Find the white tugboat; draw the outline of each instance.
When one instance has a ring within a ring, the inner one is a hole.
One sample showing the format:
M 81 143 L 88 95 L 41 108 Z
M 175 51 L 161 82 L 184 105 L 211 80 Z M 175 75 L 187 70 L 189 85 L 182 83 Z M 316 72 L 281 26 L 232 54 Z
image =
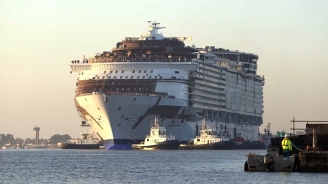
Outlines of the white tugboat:
M 196 145 L 205 145 L 212 144 L 221 143 L 225 141 L 230 141 L 230 137 L 229 135 L 224 133 L 223 135 L 219 137 L 216 129 L 211 127 L 207 125 L 205 119 L 203 119 L 202 124 L 202 128 L 198 137 L 197 135 L 193 141 L 193 144 Z
M 87 132 L 81 133 L 81 138 L 72 139 L 68 141 L 61 144 L 60 147 L 63 149 L 100 149 L 100 146 L 102 146 L 101 142 L 97 139 L 98 138 L 93 137 L 93 134 L 90 130 L 90 133 L 85 133 Z
M 225 132 L 220 136 L 219 136 L 216 128 L 213 128 L 208 125 L 206 125 L 206 122 L 204 118 L 202 122 L 202 127 L 200 131 L 199 135 L 194 138 L 193 141 L 189 142 L 189 144 L 185 145 L 181 145 L 180 149 L 233 149 L 234 145 L 234 144 L 230 139 L 230 135 Z
M 158 120 L 155 116 L 155 119 L 151 124 L 150 134 L 146 136 L 145 140 L 139 144 L 132 144 L 132 148 L 135 149 L 153 150 L 154 149 L 163 150 L 167 150 L 178 149 L 180 144 L 178 140 L 176 140 L 174 135 L 167 135 L 166 129 L 165 126 L 159 126 Z

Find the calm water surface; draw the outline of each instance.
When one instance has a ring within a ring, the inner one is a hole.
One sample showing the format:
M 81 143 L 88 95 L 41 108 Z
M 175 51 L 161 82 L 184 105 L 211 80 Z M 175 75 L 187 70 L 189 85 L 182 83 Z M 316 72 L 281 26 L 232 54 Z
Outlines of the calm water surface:
M 299 184 L 304 183 L 309 183 L 324 184 L 328 183 L 328 174 L 285 173 L 251 173 L 243 171 L 243 165 L 245 161 L 245 155 L 250 152 L 264 154 L 264 150 L 257 151 L 237 150 L 232 151 L 200 150 L 151 151 L 130 150 L 126 151 L 86 150 L 0 150 L 0 183 L 80 183 L 173 183 L 237 183 L 252 184 L 259 183 L 263 184 L 270 183 L 295 183 Z

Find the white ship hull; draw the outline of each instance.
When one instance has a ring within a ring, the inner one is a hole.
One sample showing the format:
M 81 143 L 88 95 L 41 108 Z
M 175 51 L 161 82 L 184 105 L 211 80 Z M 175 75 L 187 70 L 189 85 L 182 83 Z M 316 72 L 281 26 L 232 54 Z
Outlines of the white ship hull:
M 165 124 L 168 133 L 176 136 L 177 139 L 182 140 L 189 140 L 195 136 L 195 123 L 189 123 L 185 121 L 181 123 L 182 118 L 173 118 L 177 115 L 182 115 L 184 107 L 179 105 L 185 101 L 183 100 L 151 96 L 119 95 L 106 95 L 97 94 L 93 95 L 90 95 L 75 97 L 81 107 L 85 109 L 91 116 L 85 116 L 92 128 L 103 141 L 104 146 L 108 149 L 130 149 L 132 144 L 140 143 L 149 132 L 150 126 L 150 119 L 154 119 L 155 116 L 159 117 L 160 123 Z
M 182 142 L 187 142 L 193 139 L 197 133 L 197 127 L 200 127 L 201 121 L 188 122 L 183 114 L 184 106 L 177 105 L 184 102 L 182 100 L 159 97 L 127 95 L 112 95 L 92 94 L 90 95 L 80 96 L 75 98 L 81 106 L 91 115 L 86 117 L 88 122 L 99 137 L 103 141 L 103 145 L 108 149 L 131 149 L 131 145 L 142 142 L 147 134 L 149 134 L 150 124 L 150 120 L 156 116 L 159 117 L 160 123 L 165 124 L 168 134 L 175 135 L 176 139 Z M 222 133 L 227 130 L 233 138 L 234 136 L 234 127 L 248 140 L 258 140 L 258 126 L 236 123 L 225 124 L 219 121 L 213 121 L 209 120 L 208 124 L 213 127 L 217 127 L 219 133 Z M 178 115 L 175 119 L 174 115 Z

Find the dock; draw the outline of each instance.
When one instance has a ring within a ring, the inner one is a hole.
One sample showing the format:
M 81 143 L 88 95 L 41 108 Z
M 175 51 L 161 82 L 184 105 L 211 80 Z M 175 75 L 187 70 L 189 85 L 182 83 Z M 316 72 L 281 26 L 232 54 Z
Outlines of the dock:
M 306 135 L 302 136 L 296 137 L 291 138 L 293 147 L 293 154 L 287 157 L 282 155 L 281 140 L 271 139 L 271 146 L 267 150 L 267 155 L 262 155 L 254 154 L 250 153 L 246 155 L 246 161 L 244 164 L 244 171 L 249 172 L 300 172 L 323 173 L 328 173 L 328 152 L 327 148 L 328 140 L 328 124 L 307 124 L 306 129 Z M 295 121 L 293 118 L 293 130 L 295 130 L 294 123 L 297 122 L 318 122 L 316 121 Z M 309 145 L 309 137 L 312 137 L 312 146 Z M 319 121 L 322 122 L 328 122 L 328 121 Z M 297 147 L 303 147 L 301 149 Z

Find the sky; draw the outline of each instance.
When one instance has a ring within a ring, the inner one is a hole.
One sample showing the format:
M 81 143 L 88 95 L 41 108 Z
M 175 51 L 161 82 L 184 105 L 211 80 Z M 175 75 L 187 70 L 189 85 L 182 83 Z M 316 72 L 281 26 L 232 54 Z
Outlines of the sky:
M 92 55 L 98 52 L 109 51 L 122 39 L 129 36 L 137 37 L 144 33 L 148 20 L 155 20 L 167 28 L 161 31 L 166 36 L 192 36 L 192 41 L 185 41 L 186 46 L 194 44 L 198 47 L 211 46 L 259 54 L 257 74 L 265 76 L 263 125 L 259 128 L 262 133 L 266 124 L 271 123 L 271 132 L 284 130 L 290 132 L 293 116 L 297 120 L 328 120 L 328 81 L 328 60 L 328 23 L 328 1 L 320 0 L 316 1 L 302 0 L 278 0 L 274 1 L 258 0 L 245 1 L 241 0 L 226 1 L 216 0 L 159 0 L 155 1 L 141 0 L 136 1 L 96 0 L 76 0 L 36 1 L 0 0 L 0 133 L 13 134 L 15 138 L 30 138 L 34 137 L 33 127 L 37 126 L 41 127 L 40 138 L 49 138 L 55 134 L 68 134 L 72 137 L 78 137 L 80 133 L 86 129 L 80 127 L 81 121 L 73 102 L 77 73 L 70 74 L 69 61 Z M 304 123 L 296 123 L 296 127 L 304 127 Z

